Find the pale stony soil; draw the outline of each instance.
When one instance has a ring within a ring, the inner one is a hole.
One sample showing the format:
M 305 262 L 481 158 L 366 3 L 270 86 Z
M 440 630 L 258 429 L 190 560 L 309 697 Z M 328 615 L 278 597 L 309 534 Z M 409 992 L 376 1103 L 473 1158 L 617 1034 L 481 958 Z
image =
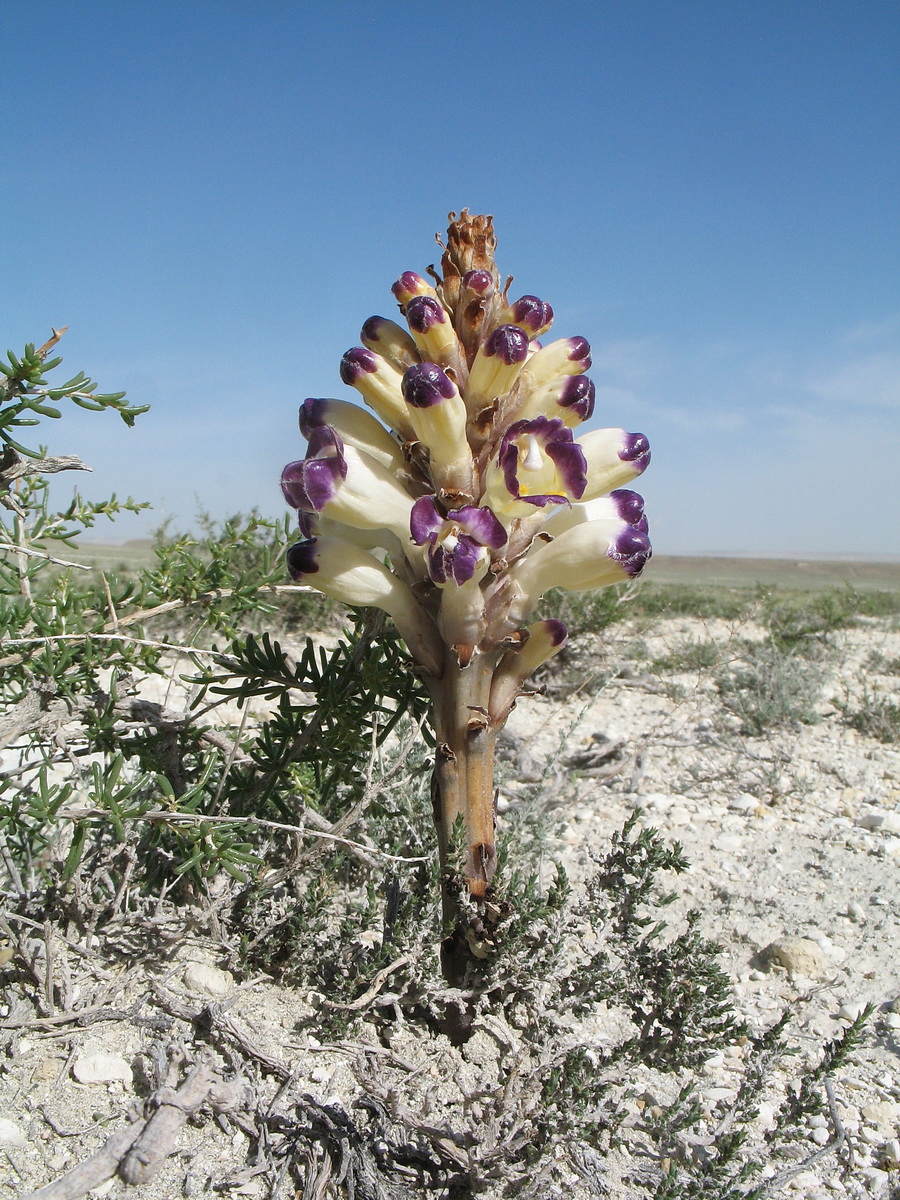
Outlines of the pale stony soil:
M 700 908 L 705 932 L 720 941 L 738 1007 L 756 1029 L 771 1024 L 787 1004 L 797 1012 L 791 1034 L 802 1055 L 785 1066 L 790 1074 L 870 1001 L 876 1008 L 864 1045 L 839 1073 L 835 1089 L 841 1120 L 853 1144 L 856 1167 L 849 1179 L 838 1178 L 832 1158 L 793 1177 L 782 1194 L 802 1200 L 890 1195 L 900 1161 L 900 744 L 879 743 L 848 728 L 832 702 L 867 684 L 900 691 L 899 677 L 874 678 L 865 665 L 872 650 L 900 658 L 900 635 L 889 621 L 873 621 L 832 635 L 817 723 L 776 729 L 761 737 L 737 736 L 737 721 L 723 709 L 708 672 L 655 677 L 626 657 L 629 640 L 642 639 L 653 658 L 687 638 L 716 640 L 726 660 L 735 637 L 762 636 L 752 628 L 681 619 L 657 623 L 648 630 L 614 629 L 616 675 L 608 681 L 612 659 L 588 638 L 561 667 L 579 687 L 573 694 L 525 699 L 513 713 L 501 781 L 500 821 L 538 787 L 551 796 L 565 832 L 557 849 L 576 884 L 635 805 L 667 838 L 681 841 L 692 864 L 668 919 L 676 926 L 688 908 Z M 176 1015 L 221 1002 L 234 1033 L 233 1047 L 251 1047 L 283 1069 L 254 1079 L 277 1112 L 281 1087 L 350 1110 L 364 1076 L 389 1107 L 418 1111 L 435 1127 L 451 1108 L 458 1116 L 461 1095 L 497 1078 L 499 1044 L 516 1045 L 521 1034 L 498 1019 L 461 1048 L 400 1023 L 388 1047 L 366 1035 L 338 1046 L 321 1045 L 296 1025 L 309 1011 L 309 999 L 262 977 L 236 978 L 226 970 L 229 947 L 188 930 L 161 945 L 159 957 L 109 969 L 100 947 L 56 947 L 69 975 L 71 1004 L 113 1005 L 121 1016 L 91 1024 L 25 1020 L 34 1010 L 11 1000 L 0 1013 L 0 1028 L 6 1047 L 0 1066 L 0 1200 L 26 1195 L 88 1156 L 125 1121 L 132 1104 L 151 1090 L 151 1047 L 161 1036 L 190 1038 L 190 1026 Z M 90 1194 L 146 1200 L 217 1194 L 260 1197 L 298 1195 L 286 1181 L 274 1189 L 254 1172 L 249 1134 L 221 1115 L 182 1128 L 175 1153 L 152 1181 L 134 1190 L 115 1179 Z M 631 1145 L 626 1141 L 603 1166 L 603 1191 L 589 1191 L 573 1169 L 565 1194 L 571 1200 L 598 1194 L 626 1200 L 631 1193 L 623 1179 L 641 1147 L 638 1132 Z M 734 1096 L 742 1047 L 712 1057 L 703 1071 L 702 1100 L 710 1106 Z M 679 1081 L 646 1073 L 631 1080 L 634 1110 L 674 1099 Z M 771 962 L 764 949 L 787 936 L 815 943 L 792 972 Z M 805 1145 L 812 1152 L 832 1136 L 823 1117 L 810 1126 Z M 572 764 L 571 755 L 601 747 L 605 738 L 621 744 L 621 751 Z M 757 1119 L 763 1130 L 779 1098 L 776 1086 Z M 220 1053 L 224 1076 L 245 1059 Z M 168 1001 L 168 1026 L 150 998 Z M 477 1103 L 469 1104 L 470 1119 L 477 1124 Z

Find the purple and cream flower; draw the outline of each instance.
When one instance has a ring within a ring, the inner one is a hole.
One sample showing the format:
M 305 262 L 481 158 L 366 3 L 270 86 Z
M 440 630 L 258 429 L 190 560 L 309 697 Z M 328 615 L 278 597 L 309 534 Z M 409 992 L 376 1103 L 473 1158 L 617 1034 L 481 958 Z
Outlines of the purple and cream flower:
M 337 432 L 344 443 L 350 445 L 374 458 L 395 473 L 403 471 L 405 463 L 400 446 L 383 425 L 369 412 L 350 402 L 329 398 L 306 398 L 300 407 L 299 424 L 301 433 L 308 440 L 316 429 L 330 427 Z
M 516 627 L 529 615 L 545 591 L 557 586 L 571 591 L 594 590 L 637 578 L 651 555 L 650 541 L 645 532 L 621 520 L 608 519 L 588 521 L 570 528 L 548 542 L 536 541 L 527 554 L 509 570 L 511 593 L 507 618 Z
M 486 468 L 484 497 L 494 510 L 509 519 L 530 515 L 535 509 L 580 499 L 587 485 L 586 462 L 580 446 L 574 442 L 572 431 L 559 419 L 540 416 L 527 420 L 515 421 L 502 437 L 498 454 Z
M 415 296 L 426 295 L 436 297 L 436 291 L 423 277 L 413 271 L 405 271 L 391 287 L 392 292 L 401 306 L 406 306 Z
M 517 419 L 528 419 L 542 415 L 561 419 L 568 427 L 573 428 L 590 418 L 593 414 L 595 401 L 595 384 L 585 375 L 568 375 L 556 379 L 540 388 L 523 388 L 523 401 L 515 413 Z
M 465 506 L 442 515 L 432 496 L 424 496 L 415 501 L 410 514 L 410 531 L 413 542 L 419 546 L 427 546 L 426 557 L 429 575 L 432 581 L 442 587 L 450 583 L 460 585 L 484 574 L 490 562 L 490 550 L 500 550 L 507 542 L 506 530 L 489 507 Z
M 422 358 L 436 361 L 446 364 L 459 354 L 460 349 L 453 326 L 445 310 L 439 300 L 431 295 L 420 295 L 412 298 L 406 306 L 405 314 L 412 338 Z
M 334 428 L 323 426 L 311 429 L 306 459 L 287 464 L 282 473 L 281 485 L 284 498 L 291 507 L 310 513 L 317 513 L 359 529 L 388 529 L 403 537 L 408 526 L 412 498 L 391 472 L 375 459 L 344 442 Z
M 540 348 L 529 359 L 523 371 L 520 386 L 524 390 L 531 391 L 545 386 L 555 381 L 558 377 L 584 374 L 591 366 L 591 348 L 585 337 L 577 337 L 560 339 Z
M 518 325 L 532 338 L 538 337 L 550 327 L 555 317 L 551 305 L 532 295 L 525 295 L 503 310 L 498 315 L 499 322 Z
M 340 375 L 343 382 L 359 391 L 378 417 L 390 428 L 395 430 L 403 436 L 408 436 L 411 431 L 408 424 L 407 412 L 401 389 L 402 372 L 385 358 L 367 347 L 353 347 L 343 355 L 340 365 Z
M 518 325 L 507 324 L 496 327 L 479 347 L 470 371 L 466 388 L 466 403 L 469 410 L 476 410 L 497 397 L 509 391 L 515 382 L 527 359 L 529 346 L 528 336 Z
M 461 284 L 463 289 L 468 292 L 484 298 L 493 292 L 495 284 L 492 274 L 488 271 L 481 269 L 474 269 L 466 272 L 462 277 Z
M 610 520 L 627 524 L 646 534 L 649 528 L 642 497 L 632 490 L 621 488 L 591 500 L 558 509 L 548 517 L 541 528 L 542 533 L 556 538 L 566 530 L 589 521 Z
M 418 349 L 410 333 L 396 322 L 377 315 L 369 318 L 362 327 L 361 340 L 364 346 L 380 355 L 399 371 L 402 372 L 413 363 L 419 361 Z
M 376 606 L 389 613 L 402 636 L 419 662 L 438 677 L 442 669 L 443 652 L 436 627 L 418 603 L 409 587 L 365 549 L 339 538 L 319 536 L 291 545 L 286 554 L 289 573 L 294 581 L 305 584 L 343 603 L 356 606 Z
M 614 428 L 595 430 L 581 436 L 577 442 L 584 454 L 588 472 L 588 483 L 582 498 L 586 501 L 623 486 L 643 473 L 650 461 L 651 456 L 649 442 L 645 435 Z
M 411 365 L 402 378 L 402 393 L 407 406 L 408 420 L 418 438 L 428 449 L 433 484 L 438 491 L 455 492 L 471 496 L 474 489 L 474 463 L 466 434 L 467 412 L 465 404 L 453 380 L 436 363 L 424 362 Z

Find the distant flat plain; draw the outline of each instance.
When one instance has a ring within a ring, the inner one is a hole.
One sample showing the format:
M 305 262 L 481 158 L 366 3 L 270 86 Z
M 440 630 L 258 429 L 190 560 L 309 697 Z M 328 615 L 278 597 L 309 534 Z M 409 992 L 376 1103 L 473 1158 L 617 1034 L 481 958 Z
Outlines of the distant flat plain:
M 786 558 L 701 556 L 657 554 L 652 558 L 644 573 L 646 579 L 654 583 L 735 588 L 751 588 L 758 585 L 794 590 L 817 590 L 848 585 L 858 589 L 900 591 L 900 560 L 884 562 L 838 558 Z M 115 545 L 84 542 L 73 549 L 60 544 L 56 550 L 60 558 L 113 571 L 136 570 L 152 565 L 154 560 L 152 544 L 148 539 Z

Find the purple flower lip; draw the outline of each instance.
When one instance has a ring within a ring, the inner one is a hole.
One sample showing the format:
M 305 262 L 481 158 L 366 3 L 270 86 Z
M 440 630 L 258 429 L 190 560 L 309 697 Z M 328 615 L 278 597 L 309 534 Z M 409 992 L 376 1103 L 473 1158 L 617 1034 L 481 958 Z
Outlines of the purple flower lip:
M 295 581 L 300 582 L 308 575 L 316 573 L 319 569 L 317 560 L 316 537 L 295 544 L 288 548 L 286 555 L 288 570 L 291 576 Z
M 345 384 L 353 386 L 363 372 L 374 373 L 377 368 L 377 360 L 375 354 L 370 350 L 364 347 L 354 347 L 347 351 L 342 357 L 340 365 L 340 377 Z
M 315 527 L 315 514 L 310 513 L 300 509 L 298 512 L 298 528 L 304 539 L 308 540 L 314 537 Z
M 410 527 L 412 539 L 417 545 L 428 545 L 427 556 L 429 575 L 433 582 L 443 586 L 450 580 L 459 585 L 472 579 L 480 563 L 484 563 L 484 547 L 499 549 L 506 543 L 507 533 L 489 507 L 465 506 L 458 510 L 451 510 L 445 518 L 440 512 L 432 495 L 418 498 L 410 513 Z
M 514 322 L 532 334 L 536 334 L 549 326 L 553 320 L 553 309 L 548 303 L 541 301 L 537 296 L 527 295 L 515 301 L 510 310 Z
M 513 497 L 533 505 L 542 507 L 551 502 L 564 503 L 570 502 L 571 498 L 580 499 L 587 485 L 586 460 L 581 447 L 574 443 L 571 429 L 565 426 L 561 419 L 541 415 L 534 418 L 517 421 L 510 426 L 502 440 L 498 460 L 503 472 L 506 488 Z M 524 434 L 533 435 L 541 444 L 543 450 L 555 465 L 559 478 L 568 494 L 557 493 L 521 495 L 519 476 L 519 451 L 516 439 Z
M 461 283 L 463 288 L 476 294 L 483 296 L 493 289 L 494 282 L 491 273 L 484 270 L 477 269 L 466 272 L 462 277 Z
M 549 618 L 542 621 L 543 628 L 546 633 L 551 646 L 555 647 L 565 644 L 568 638 L 568 630 L 563 622 L 554 618 Z
M 323 398 L 306 398 L 300 408 L 299 421 L 300 431 L 304 437 L 308 439 L 314 429 L 327 425 L 327 410 L 328 400 Z
M 651 544 L 645 532 L 630 526 L 622 531 L 610 546 L 607 553 L 610 558 L 619 563 L 628 575 L 633 578 L 640 574 L 652 554 Z
M 326 425 L 311 429 L 306 459 L 287 464 L 282 473 L 281 480 L 282 495 L 291 507 L 313 513 L 321 512 L 327 503 L 334 498 L 348 472 L 347 464 L 343 454 L 343 443 L 336 431 Z
M 432 290 L 425 280 L 414 271 L 404 271 L 390 289 L 400 304 L 405 304 L 413 297 Z
M 527 335 L 518 326 L 509 324 L 499 326 L 490 335 L 484 345 L 484 354 L 491 357 L 499 357 L 504 364 L 508 366 L 523 362 L 527 356 L 529 343 Z
M 417 295 L 410 300 L 406 307 L 406 317 L 411 330 L 421 334 L 425 333 L 434 326 L 445 323 L 447 319 L 446 313 L 438 300 L 431 296 L 425 295 Z
M 589 342 L 583 337 L 577 336 L 569 339 L 570 347 L 568 355 L 569 359 L 575 362 L 584 363 L 584 368 L 585 372 L 591 366 L 591 350 Z
M 436 538 L 444 523 L 444 519 L 438 510 L 433 496 L 427 495 L 421 497 L 413 504 L 410 515 L 411 537 L 415 544 L 422 545 L 431 538 Z
M 593 413 L 595 402 L 595 386 L 592 380 L 583 375 L 567 377 L 559 396 L 559 405 L 574 410 L 582 421 L 588 420 Z
M 401 383 L 401 388 L 404 399 L 413 407 L 423 409 L 442 402 L 456 394 L 455 385 L 440 367 L 436 363 L 427 362 L 414 364 L 405 371 Z
M 428 541 L 434 542 L 447 525 L 457 525 L 478 545 L 498 550 L 507 543 L 507 533 L 500 521 L 489 507 L 464 506 L 457 510 L 449 511 L 446 518 L 439 512 L 433 496 L 422 496 L 414 503 L 410 516 L 411 539 L 419 546 Z
M 640 433 L 630 433 L 625 436 L 623 447 L 619 452 L 619 458 L 623 461 L 632 463 L 639 473 L 643 473 L 650 461 L 651 455 L 649 441 L 646 436 Z
M 646 518 L 644 514 L 644 501 L 642 496 L 630 489 L 622 488 L 609 492 L 609 499 L 614 502 L 620 520 L 646 533 L 648 527 Z

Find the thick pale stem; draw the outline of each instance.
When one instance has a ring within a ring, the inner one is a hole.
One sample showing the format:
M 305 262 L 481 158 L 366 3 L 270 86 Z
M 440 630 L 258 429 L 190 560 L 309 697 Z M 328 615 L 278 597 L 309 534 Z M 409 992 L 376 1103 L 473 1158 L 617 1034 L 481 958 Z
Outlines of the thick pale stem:
M 488 712 L 491 684 L 499 653 L 474 654 L 466 667 L 460 667 L 455 650 L 449 649 L 443 677 L 432 684 L 437 742 L 436 761 L 433 782 L 433 798 L 442 869 L 451 868 L 451 855 L 457 822 L 461 820 L 466 840 L 465 876 L 470 895 L 476 899 L 484 899 L 496 865 L 494 834 L 495 813 L 493 780 L 495 743 L 498 729 L 491 725 Z

